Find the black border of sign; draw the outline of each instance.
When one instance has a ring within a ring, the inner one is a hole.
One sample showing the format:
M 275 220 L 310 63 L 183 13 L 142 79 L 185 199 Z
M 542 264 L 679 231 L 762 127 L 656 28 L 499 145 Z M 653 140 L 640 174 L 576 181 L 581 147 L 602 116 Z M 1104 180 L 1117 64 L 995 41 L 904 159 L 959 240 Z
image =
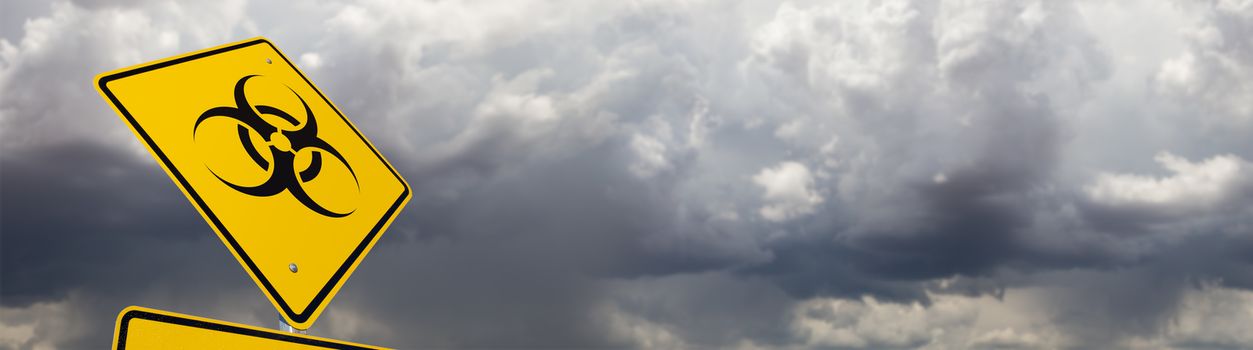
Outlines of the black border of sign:
M 129 322 L 133 319 L 139 319 L 228 333 L 312 346 L 316 346 L 333 349 L 358 349 L 369 350 L 369 348 L 348 344 L 338 343 L 327 340 L 316 339 L 303 337 L 271 331 L 265 331 L 237 326 L 223 323 L 217 323 L 182 317 L 177 315 L 156 313 L 143 310 L 127 310 L 119 320 L 115 350 L 125 350 L 129 326 Z
M 277 303 L 287 317 L 298 323 L 305 323 L 314 312 L 322 306 L 334 286 L 338 284 L 354 261 L 358 261 L 364 251 L 380 232 L 382 228 L 396 213 L 401 205 L 409 195 L 410 189 L 408 185 L 392 167 L 341 112 L 325 97 L 323 93 L 270 42 L 263 37 L 162 62 L 147 65 L 101 77 L 97 80 L 100 90 L 106 94 L 110 101 L 126 119 L 177 180 L 180 185 L 222 235 L 247 266 Z M 327 283 L 310 302 L 303 312 L 298 315 L 282 298 L 244 250 L 177 169 L 107 86 L 111 81 L 226 52 L 258 44 L 268 44 L 344 121 L 398 180 L 403 188 L 402 193 L 361 242 L 352 252 Z

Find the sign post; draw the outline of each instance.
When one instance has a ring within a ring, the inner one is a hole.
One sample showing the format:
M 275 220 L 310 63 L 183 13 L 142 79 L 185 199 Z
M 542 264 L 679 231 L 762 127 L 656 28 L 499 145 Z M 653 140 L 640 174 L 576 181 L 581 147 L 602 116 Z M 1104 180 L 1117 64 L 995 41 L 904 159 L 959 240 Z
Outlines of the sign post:
M 278 329 L 284 332 L 300 334 L 307 334 L 307 329 L 298 329 L 293 327 L 284 319 L 282 315 L 279 315 L 278 320 Z

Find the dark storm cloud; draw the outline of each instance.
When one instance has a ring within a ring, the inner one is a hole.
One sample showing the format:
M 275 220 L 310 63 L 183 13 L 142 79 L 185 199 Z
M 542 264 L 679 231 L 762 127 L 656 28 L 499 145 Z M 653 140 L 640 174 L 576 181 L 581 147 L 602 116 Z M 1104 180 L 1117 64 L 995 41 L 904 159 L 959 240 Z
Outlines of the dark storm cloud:
M 37 325 L 28 340 L 0 331 L 0 346 L 81 348 L 107 342 L 107 327 L 121 306 L 136 304 L 268 326 L 276 319 L 268 305 L 180 193 L 91 89 L 91 76 L 105 70 L 263 33 L 277 43 L 371 139 L 415 188 L 414 198 L 329 308 L 313 333 L 396 347 L 676 347 L 795 346 L 964 348 L 981 346 L 1116 347 L 1132 344 L 1248 344 L 1222 333 L 1177 333 L 1171 317 L 1189 315 L 1189 297 L 1213 288 L 1249 289 L 1247 154 L 1229 148 L 1242 135 L 1238 101 L 1243 69 L 1222 72 L 1212 61 L 1244 62 L 1244 46 L 1219 44 L 1243 32 L 1243 10 L 1231 4 L 1185 7 L 1201 24 L 1183 56 L 1132 80 L 1152 83 L 1153 103 L 1209 106 L 1226 127 L 1213 142 L 1187 142 L 1201 133 L 1180 132 L 1186 157 L 1161 157 L 1164 168 L 1085 167 L 1070 144 L 1092 117 L 1086 105 L 1099 102 L 1124 58 L 1090 31 L 1092 5 L 1061 1 L 776 3 L 506 3 L 408 2 L 207 4 L 63 2 L 26 12 L 39 14 L 0 44 L 0 170 L 0 238 L 0 325 Z M 57 334 L 47 329 L 70 317 L 84 330 Z
M 614 306 L 620 312 L 627 313 L 674 330 L 689 344 L 732 344 L 748 339 L 761 346 L 776 346 L 787 345 L 793 342 L 792 335 L 787 326 L 794 300 L 766 280 L 754 279 L 741 279 L 727 274 L 706 273 L 702 274 L 673 274 L 662 277 L 649 277 L 611 282 L 606 287 L 610 296 L 617 301 Z M 728 305 L 739 305 L 733 308 Z
M 808 297 L 827 289 L 837 295 L 854 296 L 871 291 L 888 298 L 925 299 L 924 286 L 905 283 L 957 275 L 983 277 L 1008 264 L 1033 265 L 1030 243 L 1022 238 L 1033 224 L 1034 214 L 1044 210 L 1050 194 L 1039 190 L 1051 185 L 1065 125 L 1051 99 L 1061 99 L 1027 88 L 1052 75 L 1096 71 L 1102 60 L 1074 25 L 1073 10 L 1061 2 L 1038 6 L 1019 3 L 995 3 L 982 8 L 946 7 L 947 13 L 924 6 L 903 22 L 891 24 L 903 31 L 888 34 L 904 36 L 903 44 L 880 49 L 900 52 L 901 70 L 882 73 L 878 85 L 902 87 L 892 93 L 868 94 L 855 87 L 838 87 L 832 90 L 851 109 L 849 126 L 860 133 L 837 146 L 850 152 L 863 152 L 862 147 L 885 150 L 882 163 L 848 164 L 847 173 L 835 176 L 838 181 L 860 180 L 886 189 L 850 191 L 841 203 L 828 206 L 833 217 L 847 217 L 840 212 L 860 213 L 842 222 L 823 222 L 803 227 L 808 231 L 825 232 L 804 242 L 776 246 L 776 260 L 754 271 L 792 276 L 786 285 Z M 843 38 L 836 36 L 801 43 L 812 53 L 840 43 Z M 806 15 L 814 24 L 829 21 L 855 21 L 834 13 Z M 896 285 L 892 288 L 858 289 L 860 279 L 884 279 L 867 285 Z M 767 56 L 766 61 L 782 70 L 792 66 L 789 59 Z M 1048 12 L 1042 21 L 1025 20 L 1032 10 Z M 919 54 L 909 47 L 937 47 L 935 54 Z M 988 14 L 966 22 L 953 19 L 980 13 Z M 916 32 L 915 27 L 936 28 L 933 34 Z M 815 77 L 807 75 L 793 84 L 812 83 Z M 1071 54 L 1079 54 L 1080 64 L 1068 61 Z M 1081 89 L 1088 81 L 1077 81 Z M 838 81 L 839 77 L 818 77 Z
M 62 323 L 65 333 L 40 326 L 41 339 L 57 340 L 58 346 L 69 348 L 90 348 L 98 346 L 111 334 L 105 330 L 120 309 L 143 300 L 168 309 L 238 318 L 237 309 L 213 307 L 223 296 L 239 306 L 264 307 L 263 297 L 252 292 L 254 288 L 191 206 L 155 164 L 116 149 L 88 143 L 70 143 L 21 154 L 5 154 L 0 160 L 4 173 L 0 180 L 4 195 L 0 203 L 4 241 L 0 248 L 0 296 L 8 318 L 24 314 L 18 310 L 70 300 L 61 316 L 76 319 Z M 274 314 L 263 311 L 261 320 L 271 320 Z
M 1055 322 L 1086 346 L 1103 347 L 1117 347 L 1123 337 L 1152 337 L 1164 331 L 1173 322 L 1177 322 L 1188 293 L 1216 283 L 1233 288 L 1249 289 L 1250 285 L 1249 267 L 1253 260 L 1248 252 L 1253 242 L 1243 236 L 1218 235 L 1186 237 L 1159 253 L 1137 262 L 1104 269 L 1086 270 L 1064 270 L 1042 274 L 1025 283 L 1035 285 L 1075 286 L 1067 291 L 1054 294 L 1044 300 L 1045 304 L 1059 311 L 1053 317 Z M 1218 348 L 1238 348 L 1242 346 L 1230 343 Z
M 702 242 L 672 242 L 681 246 L 657 247 L 643 239 L 656 232 L 673 232 L 676 210 L 667 191 L 629 178 L 609 147 L 597 147 L 575 156 L 503 175 L 462 193 L 456 201 L 416 206 L 407 211 L 419 233 L 405 240 L 394 233 L 383 241 L 357 275 L 342 301 L 376 316 L 420 330 L 395 336 L 399 344 L 430 344 L 437 346 L 500 347 L 557 347 L 573 344 L 598 347 L 624 344 L 608 337 L 597 315 L 587 312 L 599 306 L 605 294 L 617 288 L 600 284 L 606 278 L 645 276 L 709 270 L 737 261 Z M 387 285 L 386 290 L 366 289 L 373 285 Z
M 149 240 L 154 244 L 177 243 L 203 238 L 204 229 L 181 196 L 151 163 L 141 163 L 136 158 L 111 149 L 88 144 L 63 144 L 35 154 L 0 157 L 5 173 L 0 182 L 5 191 L 0 207 L 4 214 L 5 243 L 0 258 L 2 262 L 5 305 L 24 305 L 37 301 L 61 298 L 71 290 L 85 285 L 115 287 L 132 284 L 144 275 L 135 274 L 138 267 L 125 257 L 137 255 L 167 255 L 162 249 L 130 243 Z

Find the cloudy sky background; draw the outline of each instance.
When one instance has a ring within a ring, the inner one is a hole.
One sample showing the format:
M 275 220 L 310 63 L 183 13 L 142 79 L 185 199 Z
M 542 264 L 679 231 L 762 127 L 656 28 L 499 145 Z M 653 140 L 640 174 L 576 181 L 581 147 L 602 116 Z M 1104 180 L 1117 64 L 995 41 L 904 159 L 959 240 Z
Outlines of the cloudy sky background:
M 205 223 L 91 85 L 100 72 L 261 35 L 273 40 L 353 120 L 414 187 L 414 198 L 312 329 L 311 334 L 394 347 L 544 347 L 1127 348 L 1253 348 L 1253 116 L 1253 1 L 609 1 L 358 1 L 73 1 L 3 0 L 0 11 L 0 349 L 83 349 L 108 347 L 117 313 L 132 304 L 272 328 L 278 315 Z

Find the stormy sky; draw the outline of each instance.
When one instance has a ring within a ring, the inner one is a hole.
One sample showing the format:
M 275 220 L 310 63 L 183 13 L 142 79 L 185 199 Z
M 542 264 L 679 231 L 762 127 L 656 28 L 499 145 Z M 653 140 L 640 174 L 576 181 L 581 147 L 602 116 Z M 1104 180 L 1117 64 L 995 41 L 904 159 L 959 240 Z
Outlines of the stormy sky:
M 130 304 L 267 327 L 275 327 L 279 316 L 189 202 L 92 86 L 101 72 L 257 36 L 270 38 L 361 130 L 413 186 L 413 198 L 309 333 L 396 348 L 1253 348 L 1253 158 L 1253 1 L 882 0 L 820 1 L 319 1 L 3 0 L 0 14 L 0 349 L 89 349 L 109 347 L 116 314 Z

